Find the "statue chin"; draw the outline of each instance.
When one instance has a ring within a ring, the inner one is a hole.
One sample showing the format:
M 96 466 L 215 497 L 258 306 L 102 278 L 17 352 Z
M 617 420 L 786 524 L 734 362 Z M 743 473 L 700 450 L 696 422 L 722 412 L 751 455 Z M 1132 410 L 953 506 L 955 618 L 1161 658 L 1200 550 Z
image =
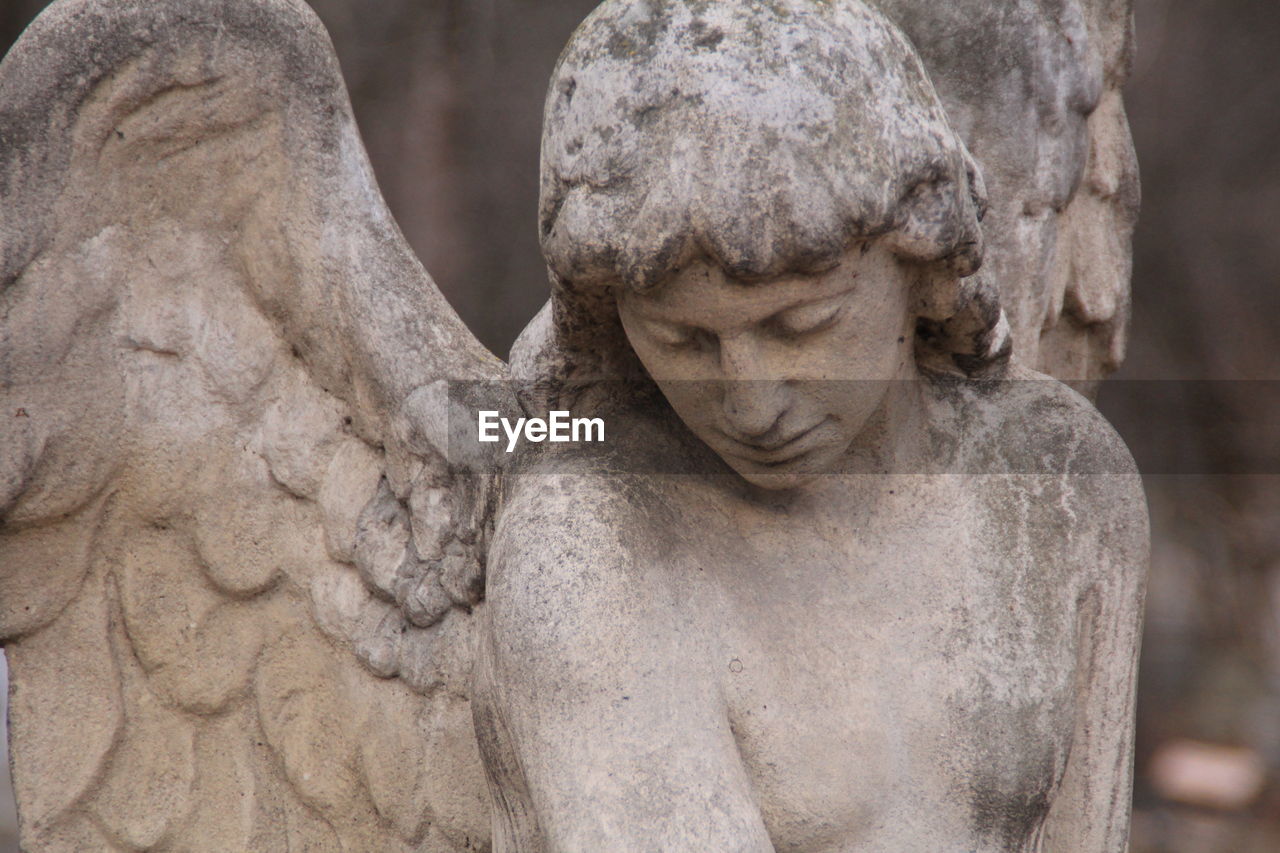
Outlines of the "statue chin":
M 773 462 L 762 462 L 735 455 L 713 448 L 718 456 L 742 478 L 752 485 L 773 492 L 786 492 L 804 488 L 824 473 L 822 462 L 828 455 L 818 456 L 819 451 L 804 453 L 789 460 Z M 829 463 L 825 470 L 831 470 Z
M 833 442 L 828 445 L 821 445 L 786 456 L 771 458 L 758 452 L 750 453 L 746 447 L 739 453 L 712 444 L 712 448 L 723 461 L 747 482 L 756 487 L 771 491 L 792 491 L 804 489 L 824 475 L 835 473 L 841 470 L 841 463 L 846 447 Z
M 745 463 L 727 457 L 725 461 L 745 480 L 753 486 L 769 491 L 782 492 L 802 490 L 810 485 L 820 476 L 820 472 L 813 470 L 807 466 L 781 466 L 777 468 L 769 468 L 751 463 Z

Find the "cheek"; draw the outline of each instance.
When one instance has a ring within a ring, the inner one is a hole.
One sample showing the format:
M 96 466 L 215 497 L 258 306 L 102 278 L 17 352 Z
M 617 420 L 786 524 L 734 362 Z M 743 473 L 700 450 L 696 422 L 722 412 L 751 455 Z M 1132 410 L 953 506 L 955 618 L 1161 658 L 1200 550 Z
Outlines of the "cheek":
M 715 382 L 708 380 L 705 367 L 700 364 L 700 360 L 687 354 L 670 354 L 644 340 L 631 337 L 632 348 L 646 371 L 658 386 L 668 403 L 681 419 L 697 433 L 702 425 L 714 423 L 715 407 L 719 404 L 720 391 Z
M 808 410 L 811 416 L 824 415 L 832 417 L 841 430 L 851 430 L 856 433 L 884 399 L 890 380 L 854 377 L 799 383 L 796 388 L 797 403 L 802 401 L 802 407 Z
M 843 331 L 839 340 L 833 341 L 825 356 L 833 365 L 842 363 L 844 367 L 840 375 L 865 380 L 889 380 L 899 378 L 907 374 L 914 358 L 915 332 L 915 318 L 905 303 L 905 298 L 885 306 L 885 310 L 854 318 Z
M 856 323 L 816 345 L 788 353 L 794 378 L 824 379 L 838 382 L 861 381 L 871 382 L 895 379 L 901 376 L 912 357 L 914 342 L 914 330 L 907 332 L 907 322 L 893 322 L 873 326 Z
M 659 382 L 689 378 L 690 370 L 688 359 L 664 352 L 657 346 L 632 346 L 646 371 L 654 380 Z
M 695 350 L 673 350 L 654 341 L 645 335 L 634 331 L 625 312 L 620 310 L 619 315 L 633 351 L 651 378 L 660 383 L 667 380 L 700 379 L 700 360 Z
M 720 393 L 713 383 L 703 381 L 666 378 L 654 380 L 671 407 L 684 422 L 696 431 L 701 425 L 713 423 L 716 407 L 719 403 Z

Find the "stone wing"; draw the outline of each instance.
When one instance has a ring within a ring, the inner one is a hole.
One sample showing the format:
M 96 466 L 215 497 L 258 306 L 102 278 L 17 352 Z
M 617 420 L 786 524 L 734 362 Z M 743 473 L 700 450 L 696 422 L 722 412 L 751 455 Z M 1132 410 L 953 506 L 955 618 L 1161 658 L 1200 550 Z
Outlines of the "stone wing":
M 501 409 L 506 368 L 466 330 L 408 248 L 375 185 L 327 34 L 301 0 L 62 0 L 37 20 L 0 65 L 0 638 L 10 662 L 12 759 L 26 849 L 445 850 L 487 848 L 488 815 L 467 697 L 472 611 L 480 604 L 491 473 L 487 459 L 449 459 L 450 388 L 460 381 Z
M 907 34 L 919 52 L 953 124 L 980 165 L 990 202 L 983 226 L 986 248 L 982 275 L 999 288 L 1014 337 L 1014 359 L 1089 392 L 1124 360 L 1129 318 L 1131 258 L 1130 244 L 1139 200 L 1137 167 L 1121 94 L 1133 57 L 1132 0 L 949 0 L 873 0 Z

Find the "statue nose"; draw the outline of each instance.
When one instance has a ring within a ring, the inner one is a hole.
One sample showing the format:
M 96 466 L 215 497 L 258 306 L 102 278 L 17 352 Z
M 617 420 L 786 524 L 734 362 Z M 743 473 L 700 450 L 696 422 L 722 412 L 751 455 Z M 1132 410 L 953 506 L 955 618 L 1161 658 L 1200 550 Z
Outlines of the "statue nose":
M 724 384 L 722 405 L 725 421 L 732 435 L 746 439 L 757 439 L 765 437 L 775 430 L 787 409 L 783 383 L 775 380 L 745 379 L 727 379 Z
M 780 422 L 788 407 L 786 387 L 783 380 L 771 377 L 775 374 L 762 360 L 750 341 L 727 339 L 721 341 L 720 358 L 723 373 L 722 408 L 728 432 L 743 439 L 757 439 L 768 435 Z

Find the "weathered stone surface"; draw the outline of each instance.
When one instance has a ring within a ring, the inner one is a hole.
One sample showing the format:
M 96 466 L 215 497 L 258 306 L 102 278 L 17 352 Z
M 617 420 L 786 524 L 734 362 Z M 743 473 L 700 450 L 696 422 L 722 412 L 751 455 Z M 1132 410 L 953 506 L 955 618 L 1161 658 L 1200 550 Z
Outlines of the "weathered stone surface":
M 121 684 L 124 701 L 124 725 L 120 742 L 114 744 L 103 775 L 96 781 L 89 793 L 90 809 L 113 842 L 126 849 L 150 849 L 169 839 L 178 840 L 177 831 L 193 805 L 193 784 L 196 774 L 193 722 L 164 703 L 150 691 L 145 678 L 132 661 L 125 661 L 121 667 Z
M 1118 367 L 1124 356 L 1129 318 L 1130 242 L 1138 205 L 1137 167 L 1120 92 L 1133 58 L 1133 28 L 1131 0 L 1021 0 L 1003 3 L 975 0 L 934 4 L 914 0 L 873 0 L 911 37 L 947 109 L 948 116 L 982 168 L 991 205 L 983 225 L 988 244 L 983 272 L 999 286 L 1016 340 L 1015 356 L 1025 364 L 1088 389 Z
M 1135 662 L 1146 561 L 1146 517 L 1140 482 L 1125 447 L 1085 400 L 1010 359 L 1029 340 L 1031 364 L 1047 316 L 1053 240 L 1088 209 L 1071 210 L 1088 150 L 1086 122 L 1101 92 L 1079 6 L 893 3 L 927 61 L 882 17 L 859 3 L 602 3 L 562 55 L 548 94 L 540 226 L 553 281 L 551 309 L 532 324 L 512 356 L 530 410 L 565 407 L 608 417 L 619 439 L 602 453 L 528 453 L 509 490 L 492 544 L 475 696 L 477 732 L 496 793 L 495 840 L 505 849 L 1124 850 L 1127 839 Z M 993 160 L 992 211 L 979 226 L 987 194 L 964 140 Z M 1093 299 L 1097 323 L 1119 317 L 1120 299 Z M 1118 278 L 1068 284 L 1109 293 Z
M 559 406 L 606 418 L 612 444 L 494 459 L 468 435 L 478 408 L 515 412 L 505 366 L 474 341 L 409 252 L 374 186 L 327 37 L 301 0 L 59 0 L 0 64 L 0 634 L 13 665 L 12 749 L 24 840 L 31 849 L 389 850 L 840 849 L 1122 850 L 1126 833 L 1134 660 L 1146 545 L 1142 493 L 1125 449 L 1084 399 L 1016 361 L 1091 379 L 1120 358 L 1126 314 L 1127 231 L 1136 197 L 1119 93 L 1129 47 L 1124 2 L 1038 3 L 606 1 L 573 37 L 547 99 L 540 229 L 553 295 L 512 356 L 528 412 Z
M 399 564 L 391 554 L 355 567 L 358 521 L 386 476 L 402 488 L 390 515 L 434 541 L 451 542 L 473 516 L 453 513 L 408 521 L 414 481 L 430 453 L 435 491 L 452 487 L 429 432 L 390 429 L 402 401 L 439 380 L 500 379 L 504 367 L 470 337 L 406 248 L 374 187 L 327 38 L 306 5 L 290 0 L 160 3 L 137 0 L 64 0 L 43 14 L 0 65 L 0 443 L 0 634 L 13 667 L 12 739 L 22 835 L 30 849 L 247 849 L 415 849 L 429 835 L 441 851 L 486 843 L 474 820 L 456 842 L 424 827 L 425 816 L 482 791 L 476 752 L 440 751 L 401 792 L 380 773 L 378 803 L 398 802 L 395 821 L 380 818 L 359 755 L 362 707 L 385 707 L 380 724 L 429 741 L 431 725 L 462 726 L 468 703 L 447 719 L 422 717 L 420 693 L 381 678 L 398 672 L 403 618 L 392 603 Z M 414 680 L 437 691 L 444 678 Z M 424 412 L 436 397 L 418 395 Z
M 63 845 L 61 839 L 80 838 L 84 832 L 97 839 L 75 807 L 100 777 L 125 723 L 120 674 L 106 642 L 109 601 L 102 571 L 86 580 L 86 588 L 50 627 L 5 645 L 11 681 L 8 721 L 15 791 L 18 795 L 22 833 L 36 846 L 51 849 L 74 849 L 74 844 Z

